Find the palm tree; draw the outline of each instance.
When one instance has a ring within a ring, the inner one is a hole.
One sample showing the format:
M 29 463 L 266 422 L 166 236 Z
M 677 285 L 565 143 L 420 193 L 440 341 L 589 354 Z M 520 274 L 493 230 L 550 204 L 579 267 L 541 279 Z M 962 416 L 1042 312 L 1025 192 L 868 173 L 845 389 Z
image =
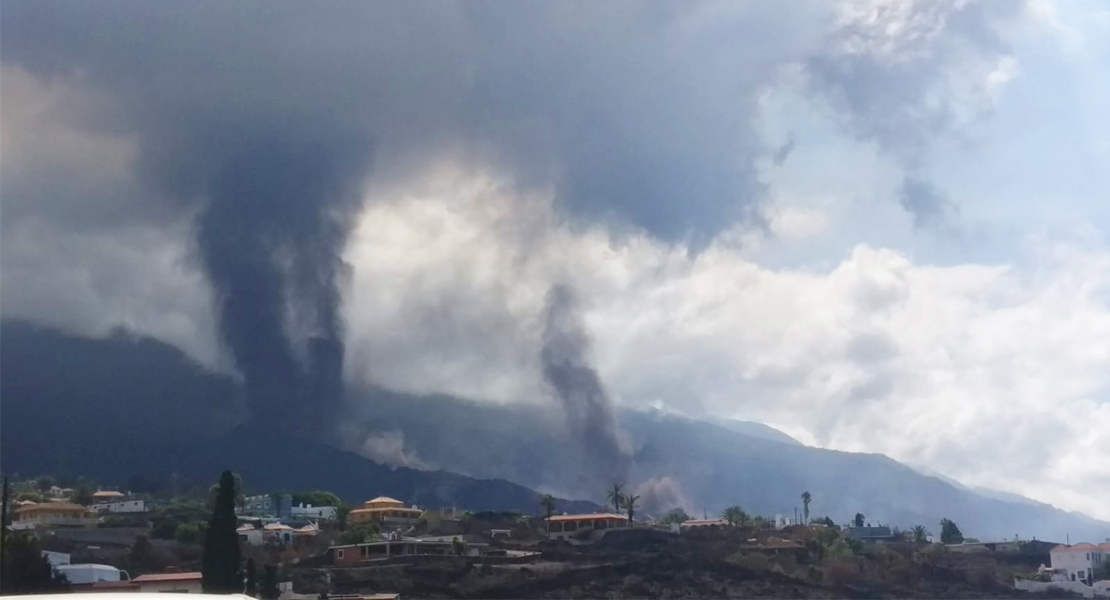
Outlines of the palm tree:
M 923 525 L 918 525 L 912 528 L 913 538 L 915 542 L 925 542 L 926 540 L 927 533 Z
M 622 491 L 625 484 L 614 482 L 612 486 L 608 491 L 608 499 L 613 505 L 616 512 L 620 513 L 624 498 Z
M 555 497 L 550 494 L 545 494 L 541 499 L 541 505 L 544 509 L 546 518 L 545 521 L 548 533 L 550 533 L 550 519 L 555 510 Z
M 747 515 L 739 505 L 734 505 L 726 508 L 721 515 L 728 523 L 730 527 L 738 524 L 747 519 Z
M 640 495 L 625 495 L 623 498 L 623 502 L 629 518 L 629 526 L 631 526 L 634 520 L 634 513 L 636 506 L 636 502 L 640 499 Z
M 808 525 L 809 517 L 809 507 L 812 497 L 809 491 L 804 491 L 801 496 L 803 503 L 803 511 L 804 523 Z

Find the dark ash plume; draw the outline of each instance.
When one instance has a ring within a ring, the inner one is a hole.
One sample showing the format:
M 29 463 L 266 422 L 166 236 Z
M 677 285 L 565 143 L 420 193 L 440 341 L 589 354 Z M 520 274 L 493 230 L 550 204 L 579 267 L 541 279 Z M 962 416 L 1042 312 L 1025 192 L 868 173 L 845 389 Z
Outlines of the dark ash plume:
M 298 430 L 318 434 L 332 427 L 342 402 L 343 329 L 340 308 L 340 280 L 347 269 L 340 257 L 359 201 L 358 184 L 369 159 L 368 143 L 314 131 L 320 141 L 306 141 L 277 127 L 258 139 L 250 139 L 250 131 L 230 130 L 222 146 L 236 149 L 211 163 L 211 172 L 205 173 L 207 204 L 198 219 L 198 244 L 203 266 L 215 291 L 220 334 L 245 379 L 249 407 L 255 419 L 272 425 L 290 421 L 290 415 L 297 415 Z M 184 147 L 201 153 L 209 149 Z
M 566 414 L 571 435 L 578 438 L 583 453 L 592 467 L 587 475 L 593 485 L 625 480 L 631 468 L 631 455 L 620 436 L 611 401 L 596 371 L 589 363 L 590 341 L 579 312 L 576 298 L 572 289 L 565 285 L 558 284 L 552 287 L 547 296 L 541 355 L 545 380 L 551 385 Z

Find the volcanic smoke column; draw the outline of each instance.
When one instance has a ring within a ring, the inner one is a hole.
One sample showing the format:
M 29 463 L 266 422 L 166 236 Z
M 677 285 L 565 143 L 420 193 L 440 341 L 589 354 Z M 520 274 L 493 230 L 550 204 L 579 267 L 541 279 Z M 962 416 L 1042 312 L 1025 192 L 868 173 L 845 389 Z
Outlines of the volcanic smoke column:
M 314 436 L 330 432 L 342 404 L 343 331 L 340 283 L 348 268 L 340 257 L 359 205 L 359 184 L 369 162 L 369 144 L 347 136 L 297 135 L 290 129 L 277 128 L 268 133 L 226 140 L 208 174 L 208 202 L 198 219 L 198 243 L 202 263 L 215 292 L 219 332 L 245 380 L 249 408 L 254 421 L 272 425 L 292 422 L 291 415 L 297 415 L 297 429 Z
M 565 285 L 559 284 L 552 287 L 547 296 L 541 358 L 545 379 L 553 388 L 564 409 L 572 435 L 577 437 L 584 455 L 586 468 L 582 484 L 597 488 L 586 492 L 600 493 L 604 485 L 616 481 L 625 482 L 631 466 L 631 456 L 619 433 L 611 401 L 596 371 L 589 363 L 590 340 L 585 330 L 573 290 Z

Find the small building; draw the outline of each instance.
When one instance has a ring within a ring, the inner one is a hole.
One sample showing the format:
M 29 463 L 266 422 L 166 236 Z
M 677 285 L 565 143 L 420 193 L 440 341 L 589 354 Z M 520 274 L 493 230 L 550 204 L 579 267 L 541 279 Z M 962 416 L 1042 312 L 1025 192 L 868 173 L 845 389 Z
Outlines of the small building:
M 603 532 L 610 529 L 623 528 L 628 527 L 628 516 L 610 513 L 594 513 L 596 514 L 555 515 L 546 519 L 548 527 L 548 539 L 565 539 L 577 537 L 588 537 L 592 531 Z
M 864 527 L 848 527 L 844 529 L 844 535 L 849 538 L 867 542 L 877 542 L 896 541 L 899 537 L 894 535 L 889 526 L 866 526 Z
M 101 504 L 117 502 L 126 497 L 122 492 L 109 490 L 101 490 L 92 494 L 93 504 Z
M 455 542 L 436 539 L 420 539 L 402 538 L 402 539 L 333 546 L 326 551 L 334 566 L 353 566 L 368 562 L 381 561 L 403 557 L 428 556 L 457 556 L 457 547 Z M 474 543 L 466 543 L 463 556 L 474 557 L 482 556 L 488 548 L 488 544 Z
M 693 528 L 714 527 L 724 527 L 728 526 L 728 521 L 721 519 L 690 519 L 680 524 L 680 530 L 684 530 Z
M 313 519 L 334 520 L 337 516 L 337 507 L 333 506 L 315 506 L 302 503 L 298 506 L 291 506 L 290 512 L 292 519 Z
M 404 525 L 413 524 L 419 520 L 423 512 L 414 505 L 410 508 L 406 508 L 403 502 L 392 498 L 382 496 L 364 502 L 363 508 L 351 510 L 348 515 L 348 521 L 354 523 L 371 521 L 379 523 Z
M 249 545 L 256 546 L 262 545 L 264 542 L 264 533 L 262 529 L 250 524 L 245 524 L 235 529 L 241 543 L 245 543 Z
M 1110 543 L 1097 546 L 1089 543 L 1082 543 L 1069 546 L 1061 544 L 1050 551 L 1051 566 L 1053 570 L 1066 576 L 1068 581 L 1078 581 L 1089 585 L 1093 584 L 1094 572 L 1105 562 L 1110 562 Z
M 11 530 L 56 527 L 95 527 L 98 521 L 96 515 L 83 505 L 61 502 L 50 502 L 21 506 L 13 511 Z
M 263 526 L 263 537 L 265 541 L 275 541 L 281 543 L 288 543 L 292 542 L 295 531 L 294 527 L 278 522 L 276 523 L 270 523 Z
M 102 514 L 106 513 L 115 514 L 127 514 L 144 513 L 147 511 L 146 502 L 143 500 L 123 500 L 121 501 L 113 501 L 94 504 L 93 508 L 98 512 Z
M 141 593 L 202 593 L 202 572 L 180 572 L 175 573 L 147 574 L 135 578 L 131 581 L 137 585 Z

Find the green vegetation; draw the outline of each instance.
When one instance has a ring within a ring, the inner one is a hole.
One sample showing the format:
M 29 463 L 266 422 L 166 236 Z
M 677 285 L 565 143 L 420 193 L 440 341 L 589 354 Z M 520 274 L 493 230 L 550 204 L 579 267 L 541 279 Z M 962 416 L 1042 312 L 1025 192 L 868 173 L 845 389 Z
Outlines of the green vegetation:
M 337 536 L 336 541 L 339 544 L 352 544 L 375 541 L 381 538 L 379 529 L 377 525 L 371 522 L 361 522 L 351 524 Z
M 6 532 L 3 551 L 0 557 L 0 572 L 4 573 L 0 581 L 0 595 L 15 595 L 63 592 L 68 588 L 68 583 L 63 575 L 55 576 L 49 563 L 40 550 L 37 539 L 33 535 L 20 532 Z
M 462 556 L 466 553 L 467 545 L 465 541 L 457 537 L 452 539 L 452 544 L 454 552 L 457 556 Z
M 749 515 L 738 505 L 734 505 L 725 509 L 722 513 L 722 518 L 728 522 L 729 526 L 744 526 L 749 519 Z
M 258 587 L 256 565 L 253 559 L 248 559 L 246 563 L 245 572 L 245 585 L 244 594 L 250 597 L 256 597 L 258 592 Z
M 228 594 L 241 592 L 242 582 L 239 573 L 240 553 L 238 536 L 236 532 L 235 497 L 238 489 L 234 475 L 229 471 L 224 471 L 221 476 L 214 502 L 212 517 L 205 537 L 202 561 L 203 587 L 205 593 L 216 594 Z
M 315 507 L 326 506 L 333 506 L 338 507 L 343 504 L 342 500 L 335 494 L 330 491 L 319 491 L 291 493 L 291 499 L 294 506 L 302 504 L 311 505 Z
M 803 503 L 803 523 L 809 523 L 809 506 L 811 502 L 812 497 L 809 491 L 805 491 L 801 494 L 801 498 Z
M 345 504 L 341 504 L 337 507 L 336 514 L 336 527 L 338 531 L 343 531 L 347 528 L 348 518 L 351 508 Z
M 277 600 L 281 594 L 278 586 L 278 576 L 276 567 L 272 565 L 266 565 L 264 569 L 259 589 L 259 598 L 266 600 Z
M 185 499 L 175 499 L 172 503 L 166 506 L 157 508 L 152 511 L 149 518 L 153 524 L 152 537 L 158 539 L 176 539 L 178 527 L 183 524 L 190 524 L 195 525 L 199 528 L 201 524 L 206 522 L 210 516 L 203 503 L 195 500 Z
M 201 539 L 201 529 L 197 524 L 189 523 L 182 523 L 176 528 L 174 539 L 181 544 L 195 544 Z
M 857 512 L 854 518 L 853 522 L 855 527 L 863 527 L 865 524 L 865 516 L 861 513 Z
M 822 524 L 830 528 L 839 529 L 835 522 L 828 516 L 817 518 L 812 521 L 813 524 Z
M 93 493 L 92 486 L 83 484 L 76 487 L 73 495 L 71 499 L 72 502 L 81 505 L 88 506 L 93 503 Z
M 50 488 L 56 485 L 56 481 L 51 475 L 41 475 L 34 480 L 35 488 L 44 493 L 50 490 Z
M 924 526 L 918 525 L 913 527 L 911 531 L 914 542 L 925 542 L 927 539 L 927 532 Z
M 958 544 L 964 542 L 964 537 L 955 522 L 949 519 L 945 518 L 940 521 L 941 529 L 941 542 L 945 544 Z
M 549 494 L 545 494 L 541 499 L 541 506 L 543 507 L 545 516 L 546 517 L 545 521 L 548 533 L 550 533 L 550 522 L 548 521 L 555 511 L 555 499 L 553 495 Z
M 128 557 L 128 564 L 133 568 L 143 570 L 151 570 L 153 561 L 153 550 L 152 545 L 149 540 L 145 535 L 138 535 L 135 540 L 130 549 Z

